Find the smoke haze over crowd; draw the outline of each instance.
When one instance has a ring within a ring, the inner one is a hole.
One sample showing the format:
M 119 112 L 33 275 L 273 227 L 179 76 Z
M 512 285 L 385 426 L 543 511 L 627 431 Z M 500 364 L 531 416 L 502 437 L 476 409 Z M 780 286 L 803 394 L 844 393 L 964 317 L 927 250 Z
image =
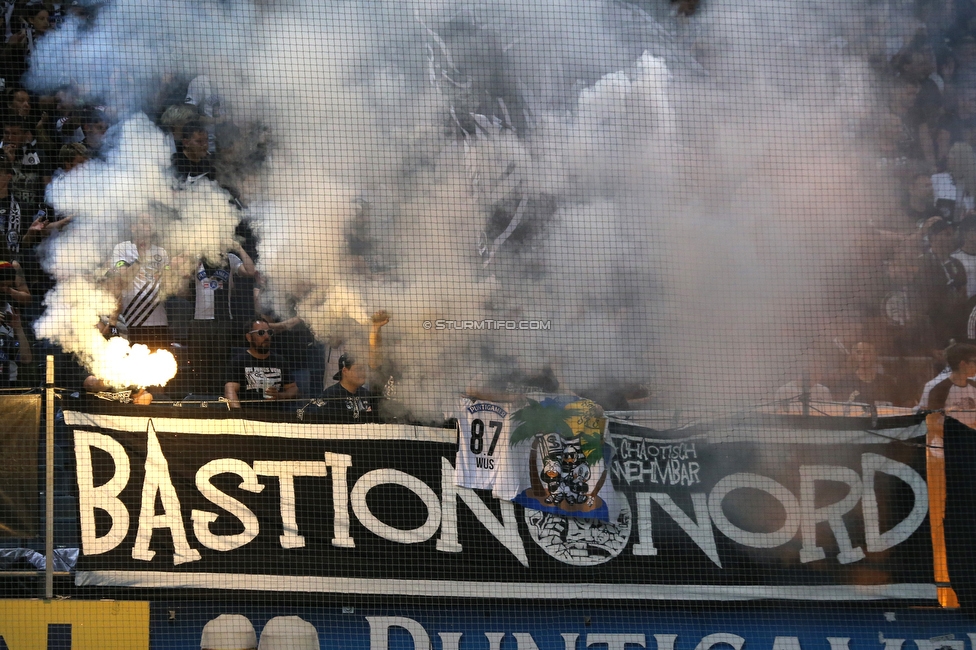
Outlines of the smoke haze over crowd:
M 892 181 L 865 125 L 881 99 L 869 59 L 878 48 L 864 26 L 881 18 L 849 3 L 707 1 L 692 18 L 669 16 L 665 3 L 583 2 L 196 2 L 117 0 L 103 5 L 88 23 L 72 17 L 38 43 L 26 82 L 45 93 L 72 81 L 116 119 L 112 151 L 53 182 L 48 201 L 76 219 L 47 251 L 47 265 L 59 282 L 36 329 L 98 368 L 102 354 L 93 325 L 106 301 L 93 281 L 136 214 L 150 212 L 169 256 L 219 258 L 243 218 L 257 236 L 258 267 L 268 284 L 263 299 L 279 316 L 301 315 L 318 338 L 343 338 L 356 350 L 370 313 L 383 308 L 393 316 L 383 341 L 400 372 L 398 395 L 418 416 L 436 416 L 452 408 L 458 389 L 497 376 L 533 375 L 551 367 L 563 389 L 581 391 L 611 384 L 647 384 L 660 404 L 694 410 L 752 404 L 793 372 L 796 355 L 846 317 L 878 271 L 866 246 L 893 209 Z M 218 142 L 246 210 L 231 208 L 228 193 L 208 181 L 175 189 L 164 134 L 143 114 L 166 76 L 207 77 L 227 120 L 239 127 L 238 140 Z M 548 331 L 425 330 L 425 320 L 549 320 Z M 908 22 L 888 15 L 892 39 Z M 350 246 L 352 231 L 365 245 Z

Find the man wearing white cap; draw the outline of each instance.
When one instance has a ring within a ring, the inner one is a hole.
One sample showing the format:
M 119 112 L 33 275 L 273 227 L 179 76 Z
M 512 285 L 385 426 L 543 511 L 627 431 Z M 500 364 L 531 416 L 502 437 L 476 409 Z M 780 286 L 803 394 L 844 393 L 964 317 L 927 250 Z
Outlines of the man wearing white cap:
M 280 616 L 272 619 L 267 623 L 262 631 L 258 650 L 320 650 L 318 634 L 314 626 L 301 618 L 296 616 Z
M 255 650 L 257 646 L 257 637 L 252 624 L 246 616 L 225 614 L 217 617 L 206 624 L 201 635 L 201 650 Z

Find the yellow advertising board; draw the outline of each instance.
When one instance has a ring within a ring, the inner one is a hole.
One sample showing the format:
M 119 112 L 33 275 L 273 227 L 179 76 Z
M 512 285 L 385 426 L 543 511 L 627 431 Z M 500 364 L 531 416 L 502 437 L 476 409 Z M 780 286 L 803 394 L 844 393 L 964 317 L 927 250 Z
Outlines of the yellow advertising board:
M 0 637 L 8 650 L 149 650 L 149 602 L 111 601 L 33 600 L 0 600 Z

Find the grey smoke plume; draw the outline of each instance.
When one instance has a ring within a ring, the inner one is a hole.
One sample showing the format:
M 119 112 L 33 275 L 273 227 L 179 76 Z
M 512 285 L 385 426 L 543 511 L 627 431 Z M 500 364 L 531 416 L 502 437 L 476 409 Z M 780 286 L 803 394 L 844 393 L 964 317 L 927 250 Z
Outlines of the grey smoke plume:
M 129 238 L 129 226 L 140 215 L 150 214 L 160 246 L 190 259 L 206 258 L 216 260 L 232 240 L 238 216 L 229 203 L 229 196 L 213 184 L 195 184 L 178 189 L 169 169 L 169 149 L 164 135 L 143 115 L 134 115 L 118 126 L 116 147 L 107 152 L 105 160 L 94 160 L 51 182 L 50 199 L 55 210 L 74 217 L 72 224 L 49 247 L 46 266 L 59 283 L 45 299 L 46 312 L 35 324 L 36 335 L 58 341 L 66 351 L 76 353 L 94 375 L 116 386 L 164 384 L 176 374 L 176 362 L 169 353 L 151 353 L 143 346 L 130 347 L 120 339 L 106 342 L 95 327 L 101 316 L 113 312 L 116 299 L 101 286 L 114 245 Z
M 240 126 L 259 125 L 269 133 L 270 151 L 260 170 L 238 181 L 259 246 L 259 269 L 269 281 L 265 301 L 284 318 L 293 307 L 317 335 L 361 344 L 367 314 L 381 308 L 392 314 L 385 341 L 401 372 L 398 396 L 422 417 L 452 410 L 457 391 L 475 381 L 552 369 L 565 389 L 578 390 L 628 382 L 649 384 L 661 403 L 700 410 L 762 401 L 772 381 L 789 375 L 792 353 L 830 324 L 869 271 L 859 270 L 858 257 L 869 223 L 882 223 L 891 204 L 886 175 L 857 136 L 875 106 L 866 17 L 848 3 L 754 3 L 712 0 L 692 19 L 675 19 L 638 2 L 401 2 L 337 3 L 195 2 L 117 0 L 102 7 L 91 25 L 71 20 L 39 43 L 28 78 L 32 88 L 45 91 L 72 80 L 124 120 L 119 145 L 107 164 L 91 163 L 51 189 L 55 206 L 80 215 L 71 229 L 53 245 L 49 262 L 60 280 L 90 276 L 107 253 L 108 233 L 121 241 L 124 218 L 156 200 L 182 216 L 164 228 L 170 255 L 217 255 L 232 233 L 235 218 L 215 187 L 174 193 L 165 179 L 162 138 L 138 114 L 166 74 L 209 76 L 228 118 Z M 422 326 L 440 320 L 548 321 L 549 330 L 451 331 Z M 54 299 L 39 331 L 58 340 L 61 314 Z M 347 235 L 357 227 L 368 247 L 351 251 Z M 207 234 L 187 226 L 213 219 Z

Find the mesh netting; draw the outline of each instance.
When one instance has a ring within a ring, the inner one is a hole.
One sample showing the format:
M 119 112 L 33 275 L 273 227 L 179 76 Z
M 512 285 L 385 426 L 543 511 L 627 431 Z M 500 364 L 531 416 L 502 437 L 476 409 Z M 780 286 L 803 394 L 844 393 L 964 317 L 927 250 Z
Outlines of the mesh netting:
M 516 649 L 651 646 L 664 650 L 750 644 L 786 650 L 828 641 L 832 650 L 913 638 L 920 650 L 965 650 L 963 618 L 898 623 L 897 607 L 949 615 L 976 605 L 976 568 L 969 556 L 976 362 L 976 10 L 973 1 L 749 2 L 678 0 L 491 2 L 37 1 L 3 4 L 0 211 L 0 443 L 8 469 L 0 470 L 0 581 L 7 597 L 69 596 L 79 607 L 52 617 L 28 601 L 10 601 L 0 616 L 0 647 L 46 639 L 49 647 L 318 647 Z M 96 618 L 118 634 L 86 636 Z

